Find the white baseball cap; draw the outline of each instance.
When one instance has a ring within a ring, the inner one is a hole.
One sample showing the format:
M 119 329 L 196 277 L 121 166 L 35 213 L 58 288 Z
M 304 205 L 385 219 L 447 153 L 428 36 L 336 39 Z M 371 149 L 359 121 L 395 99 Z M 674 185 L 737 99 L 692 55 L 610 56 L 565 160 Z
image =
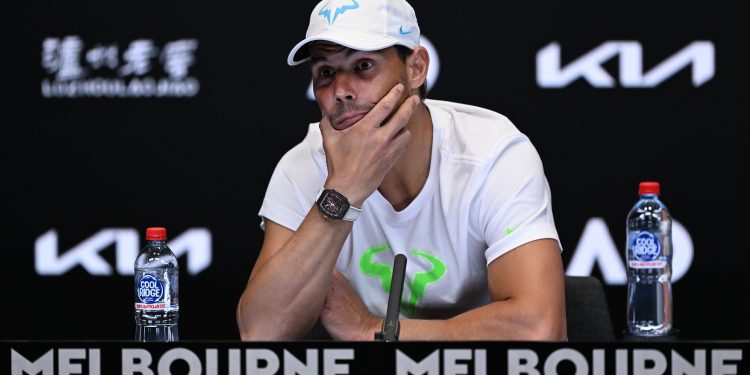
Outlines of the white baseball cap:
M 306 38 L 293 47 L 287 59 L 288 64 L 292 66 L 300 64 L 310 59 L 308 44 L 315 41 L 327 41 L 360 51 L 372 51 L 386 48 L 397 44 L 413 49 L 419 46 L 420 31 L 413 8 L 404 0 L 324 0 L 317 4 L 311 14 Z

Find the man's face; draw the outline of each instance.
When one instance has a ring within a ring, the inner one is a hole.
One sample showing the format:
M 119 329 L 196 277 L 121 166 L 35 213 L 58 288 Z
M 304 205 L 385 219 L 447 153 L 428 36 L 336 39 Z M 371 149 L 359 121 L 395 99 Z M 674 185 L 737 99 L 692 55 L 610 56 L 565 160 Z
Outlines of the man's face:
M 409 89 L 407 79 L 406 67 L 395 48 L 391 47 L 382 50 L 369 52 L 353 50 L 339 45 L 319 42 L 313 44 L 310 48 L 312 63 L 313 90 L 323 116 L 327 116 L 333 127 L 338 130 L 346 129 L 358 121 L 399 82 L 405 85 L 404 95 L 400 100 L 399 105 L 408 97 Z

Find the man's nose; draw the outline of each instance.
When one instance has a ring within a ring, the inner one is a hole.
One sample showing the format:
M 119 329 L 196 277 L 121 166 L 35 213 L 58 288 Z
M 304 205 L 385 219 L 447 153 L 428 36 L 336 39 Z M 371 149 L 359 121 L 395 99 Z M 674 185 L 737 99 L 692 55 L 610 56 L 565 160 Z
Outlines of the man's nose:
M 335 74 L 335 91 L 336 101 L 342 103 L 348 101 L 353 101 L 356 99 L 356 95 L 352 86 L 350 79 L 347 75 L 342 73 Z

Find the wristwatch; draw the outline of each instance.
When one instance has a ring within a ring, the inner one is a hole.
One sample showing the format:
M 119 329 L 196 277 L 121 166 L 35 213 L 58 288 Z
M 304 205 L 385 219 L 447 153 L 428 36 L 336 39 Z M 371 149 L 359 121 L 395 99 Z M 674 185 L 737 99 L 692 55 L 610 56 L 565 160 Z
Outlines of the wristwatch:
M 362 210 L 362 209 L 351 205 L 346 197 L 334 190 L 321 188 L 318 192 L 316 198 L 316 205 L 322 214 L 327 218 L 338 220 L 355 221 L 359 216 Z

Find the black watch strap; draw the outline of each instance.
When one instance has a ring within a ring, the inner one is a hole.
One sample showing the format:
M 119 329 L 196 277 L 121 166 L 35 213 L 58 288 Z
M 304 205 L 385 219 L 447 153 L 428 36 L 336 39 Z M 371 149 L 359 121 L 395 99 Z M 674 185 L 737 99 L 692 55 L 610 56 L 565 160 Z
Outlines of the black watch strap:
M 351 205 L 345 196 L 332 189 L 327 189 L 321 188 L 318 192 L 316 198 L 316 205 L 320 212 L 328 218 L 338 220 L 355 221 L 359 216 L 362 210 L 359 208 Z

